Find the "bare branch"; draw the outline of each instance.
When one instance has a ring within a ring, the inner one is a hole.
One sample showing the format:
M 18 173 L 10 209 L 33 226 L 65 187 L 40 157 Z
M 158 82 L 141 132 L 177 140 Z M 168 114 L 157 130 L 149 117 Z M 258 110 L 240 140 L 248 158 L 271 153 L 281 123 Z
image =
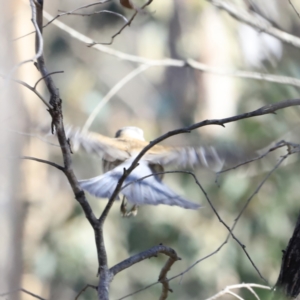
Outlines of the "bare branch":
M 112 1 L 110 0 L 101 0 L 103 1 L 98 1 L 93 3 L 82 6 L 73 10 L 72 12 L 75 12 L 81 9 L 83 9 L 91 7 L 96 5 L 103 4 L 110 2 Z
M 51 72 L 45 76 L 51 76 L 49 75 L 64 73 L 64 71 L 55 71 Z M 33 89 L 37 89 L 36 88 L 39 82 L 45 78 L 46 77 L 41 77 L 35 84 L 33 88 Z
M 12 81 L 20 84 L 24 86 L 30 90 L 37 95 L 48 108 L 48 109 L 52 107 L 49 104 L 37 90 L 33 87 L 32 87 L 28 84 L 27 83 L 20 80 L 15 79 L 6 77 L 4 75 L 0 75 L 0 76 Z
M 206 0 L 212 3 L 216 7 L 225 11 L 229 13 L 233 18 L 261 31 L 267 33 L 285 43 L 293 46 L 299 49 L 300 47 L 300 38 L 297 37 L 277 28 L 272 26 L 269 22 L 252 14 L 247 11 L 236 6 L 234 4 L 227 1 L 219 0 Z
M 254 111 L 223 119 L 207 120 L 200 122 L 185 128 L 181 128 L 176 130 L 171 131 L 161 136 L 148 144 L 137 156 L 128 169 L 124 169 L 123 175 L 121 176 L 115 189 L 99 219 L 99 226 L 102 228 L 104 222 L 114 202 L 116 197 L 119 193 L 122 187 L 123 183 L 129 174 L 138 166 L 138 162 L 146 152 L 150 149 L 155 145 L 168 138 L 175 135 L 183 133 L 188 133 L 197 128 L 209 125 L 219 125 L 224 127 L 224 124 L 229 123 L 248 118 L 273 113 L 280 109 L 292 106 L 300 105 L 300 99 L 292 99 L 264 106 Z M 241 247 L 261 278 L 265 280 L 256 266 L 252 260 L 245 247 L 235 236 L 232 232 L 228 225 L 223 221 L 215 209 L 207 195 L 205 191 L 202 187 L 199 181 L 195 178 L 196 182 L 204 194 L 211 207 L 215 213 L 219 220 L 226 228 Z M 106 256 L 102 259 L 107 260 Z M 192 177 L 194 175 L 191 173 Z
M 206 300 L 214 300 L 219 298 L 224 295 L 229 293 L 233 295 L 234 294 L 230 291 L 233 289 L 247 288 L 258 300 L 260 299 L 257 295 L 253 290 L 252 287 L 263 289 L 271 290 L 271 287 L 268 286 L 251 283 L 245 284 L 247 283 L 241 283 L 243 284 L 239 284 L 228 286 L 226 288 L 215 295 L 209 298 L 205 299 Z M 235 296 L 239 299 L 244 299 L 240 297 L 235 294 Z
M 253 198 L 259 191 L 263 185 L 266 181 L 281 164 L 287 156 L 300 151 L 298 143 L 296 144 L 285 142 L 284 146 L 292 145 L 296 150 L 294 152 L 293 148 L 287 150 L 289 153 L 280 160 L 275 166 L 267 175 L 263 180 L 258 187 L 251 196 L 247 199 L 246 203 L 238 215 L 235 219 L 233 224 L 230 228 L 220 217 L 209 198 L 208 198 L 206 193 L 203 189 L 195 174 L 191 172 L 187 171 L 169 171 L 161 172 L 149 175 L 138 179 L 137 182 L 151 176 L 156 175 L 172 173 L 183 173 L 191 175 L 195 179 L 196 183 L 204 193 L 206 197 L 208 202 L 219 220 L 226 228 L 229 232 L 225 240 L 216 250 L 194 262 L 192 265 L 182 272 L 168 279 L 169 282 L 174 279 L 182 276 L 188 272 L 197 265 L 201 262 L 211 257 L 219 252 L 228 242 L 231 235 L 241 247 L 246 254 L 251 263 L 257 271 L 260 276 L 265 280 L 262 276 L 246 250 L 244 245 L 235 237 L 232 232 L 236 226 L 241 216 Z M 159 283 L 159 280 L 145 287 L 123 297 L 117 300 L 121 300 L 129 297 L 133 295 L 141 292 Z M 270 149 L 267 153 L 279 148 L 279 142 L 278 147 L 274 147 Z M 125 188 L 128 184 L 122 188 Z
M 4 297 L 10 294 L 21 291 L 21 292 L 25 292 L 24 293 L 29 295 L 33 297 L 41 300 L 45 300 L 45 299 L 36 294 L 33 293 L 23 288 L 21 288 L 8 292 L 0 294 L 0 297 Z
M 135 78 L 138 75 L 149 68 L 149 66 L 147 65 L 142 65 L 132 71 L 119 81 L 102 99 L 102 100 L 95 108 L 88 118 L 84 125 L 82 129 L 83 132 L 86 132 L 89 128 L 99 112 L 105 104 L 107 104 L 116 93 L 125 85 L 131 80 Z
M 157 254 L 162 253 L 170 257 L 169 258 L 165 265 L 162 269 L 159 276 L 158 282 L 162 283 L 163 287 L 161 297 L 160 295 L 160 300 L 166 299 L 170 290 L 169 285 L 169 281 L 166 276 L 170 270 L 172 265 L 177 261 L 182 259 L 176 255 L 178 254 L 171 248 L 160 244 L 149 249 L 145 251 L 135 255 L 125 260 L 111 268 L 110 271 L 113 276 L 127 268 L 128 268 L 137 263 L 148 258 L 157 257 Z M 126 296 L 127 297 L 133 295 L 133 294 Z M 125 299 L 124 298 L 119 299 Z
M 99 1 L 94 3 L 83 6 L 82 6 L 71 11 L 69 12 L 75 12 L 81 9 L 87 8 L 93 6 L 100 4 L 102 4 L 112 1 L 110 0 L 102 0 L 104 1 Z M 53 17 L 49 20 L 47 24 L 43 25 L 43 28 L 45 28 L 61 16 L 67 13 L 65 12 L 62 13 L 64 14 L 58 14 L 57 16 Z M 32 34 L 36 32 L 34 31 L 33 31 L 29 33 L 14 39 L 12 40 L 15 41 L 16 41 Z
M 260 277 L 266 282 L 268 281 L 263 277 L 263 276 L 254 262 L 250 256 L 247 250 L 246 251 L 246 246 L 233 234 L 233 230 L 234 229 L 230 228 L 221 217 L 214 206 L 207 193 L 204 189 L 201 184 L 198 180 L 197 177 L 192 174 L 191 174 L 204 195 L 208 203 L 212 209 L 214 213 L 217 217 L 220 223 L 222 223 L 229 233 L 228 234 L 228 239 L 230 235 L 236 242 L 237 242 L 244 252 L 252 265 Z M 246 206 L 245 204 L 245 208 L 247 207 L 248 203 L 248 201 Z M 233 227 L 233 228 L 237 224 L 235 223 Z M 242 215 L 242 213 L 239 214 Z M 242 212 L 244 211 L 243 209 Z M 238 220 L 235 221 L 237 222 Z
M 136 9 L 135 12 L 131 18 L 120 28 L 120 30 L 111 37 L 111 41 L 107 43 L 100 43 L 101 44 L 107 45 L 111 45 L 116 37 L 122 33 L 125 28 L 130 26 L 132 22 L 135 18 L 138 13 L 143 10 L 146 6 L 150 5 L 153 1 L 154 0 L 148 0 L 140 9 Z M 94 41 L 92 43 L 88 44 L 88 47 L 91 47 L 99 43 L 98 43 Z
M 77 295 L 75 298 L 75 300 L 78 300 L 81 294 L 86 291 L 87 288 L 91 288 L 97 290 L 97 286 L 92 286 L 94 285 L 87 284 Z
M 277 103 L 267 105 L 260 108 L 251 112 L 246 113 L 227 118 L 219 119 L 204 120 L 204 121 L 194 124 L 185 128 L 182 128 L 171 131 L 159 137 L 153 141 L 148 144 L 137 156 L 130 167 L 123 172 L 130 174 L 131 171 L 136 167 L 138 162 L 146 152 L 150 149 L 155 145 L 168 138 L 172 136 L 184 133 L 190 133 L 192 130 L 209 125 L 217 125 L 225 127 L 224 124 L 234 122 L 240 120 L 263 115 L 275 113 L 277 110 L 293 106 L 297 106 L 300 105 L 300 99 L 293 99 L 289 100 L 285 100 Z M 124 175 L 123 175 L 119 182 L 125 180 Z
M 65 171 L 64 167 L 61 166 L 57 164 L 50 161 L 45 160 L 33 157 L 27 156 L 21 156 L 23 157 L 19 157 L 22 159 L 36 161 L 42 163 L 47 164 L 56 168 L 63 172 L 65 172 Z
M 104 10 L 98 11 L 90 13 L 78 13 L 74 12 L 82 8 L 79 8 L 74 10 L 66 12 L 63 12 L 54 17 L 48 23 L 43 26 L 43 28 L 47 27 L 49 25 L 57 19 L 63 16 L 69 15 L 82 16 L 91 16 L 104 13 L 112 14 L 118 16 L 116 17 L 120 17 L 126 24 L 128 22 L 127 18 L 121 14 L 112 11 Z
M 55 147 L 60 147 L 60 145 L 53 143 L 43 137 L 36 135 L 38 134 L 34 134 L 23 132 L 21 132 L 16 130 L 8 129 L 9 131 L 20 135 L 32 137 L 36 138 L 40 140 L 45 143 Z
M 287 107 L 298 105 L 300 104 L 300 99 L 289 100 L 274 104 L 265 106 L 259 109 L 249 113 L 243 114 L 229 118 L 214 120 L 206 120 L 188 127 L 175 130 L 163 135 L 151 143 L 141 151 L 128 170 L 124 170 L 124 174 L 120 179 L 100 218 L 97 220 L 94 215 L 79 186 L 72 168 L 72 163 L 71 156 L 64 130 L 62 119 L 61 102 L 58 91 L 49 73 L 46 68 L 42 53 L 38 58 L 39 70 L 44 78 L 51 96 L 50 102 L 51 106 L 49 110 L 53 120 L 53 124 L 56 129 L 63 156 L 65 173 L 69 180 L 77 199 L 81 205 L 85 212 L 87 217 L 94 229 L 97 248 L 98 259 L 99 263 L 100 277 L 98 288 L 98 297 L 104 299 L 108 299 L 108 287 L 113 275 L 108 271 L 106 253 L 103 238 L 103 224 L 107 216 L 116 196 L 119 192 L 125 179 L 137 165 L 139 160 L 150 148 L 167 138 L 176 134 L 185 133 L 200 127 L 210 125 L 217 125 L 224 126 L 224 124 L 247 118 L 273 113 L 277 110 Z M 37 23 L 40 28 L 36 28 L 37 34 L 36 43 L 37 53 L 41 46 L 41 42 L 39 32 L 41 33 L 42 24 L 41 20 L 43 7 L 36 3 L 37 7 Z M 233 234 L 231 229 L 223 221 L 223 225 L 227 228 L 233 238 L 238 242 L 245 252 L 252 263 L 251 259 L 246 251 L 244 246 Z M 204 190 L 198 181 L 201 189 L 206 196 L 208 201 L 211 203 Z M 221 222 L 222 220 L 214 208 L 212 204 L 210 204 Z M 165 269 L 168 270 L 168 265 Z M 162 277 L 165 281 L 167 280 Z M 257 267 L 253 264 L 255 268 Z
M 173 264 L 180 258 L 176 259 L 172 257 L 169 257 L 169 258 L 165 265 L 162 269 L 160 273 L 158 281 L 162 283 L 162 291 L 161 295 L 159 299 L 162 300 L 163 300 L 167 299 L 168 295 L 169 292 L 173 292 L 173 291 L 169 286 L 169 281 L 167 277 L 166 276 L 167 274 L 170 270 Z
M 275 166 L 266 176 L 253 193 L 247 200 L 244 206 L 234 221 L 233 226 L 232 224 L 231 230 L 235 230 L 234 229 L 237 223 L 241 216 L 248 206 L 255 195 L 257 194 L 264 184 L 268 179 L 278 168 L 282 163 L 290 154 L 285 154 L 287 155 L 283 156 Z
M 36 89 L 37 86 L 39 82 L 45 78 L 45 77 L 41 77 L 35 84 L 33 87 L 26 83 L 26 82 L 16 79 L 10 78 L 0 74 L 0 76 L 7 79 L 20 84 L 24 86 L 30 90 L 37 95 L 48 108 L 48 109 L 52 107 L 49 104 L 43 97 Z M 52 75 L 53 74 L 62 73 L 65 71 L 56 71 L 49 73 L 46 77 Z
M 118 273 L 126 269 L 139 262 L 152 257 L 156 257 L 158 253 L 162 253 L 168 256 L 174 260 L 175 261 L 180 260 L 180 258 L 178 257 L 176 252 L 171 248 L 161 244 L 157 246 L 155 246 L 145 251 L 139 253 L 119 263 L 111 268 L 110 269 L 111 275 L 114 276 Z
M 100 10 L 102 11 L 98 11 L 90 13 L 79 13 L 67 12 L 60 14 L 60 16 L 64 15 L 68 15 L 83 16 L 91 16 L 104 13 L 111 14 L 121 18 L 124 22 L 128 22 L 127 18 L 121 14 L 111 11 L 107 10 L 106 10 Z
M 40 31 L 37 31 L 38 25 L 37 27 L 36 18 L 36 12 L 35 5 L 33 0 L 30 0 L 30 4 L 32 13 L 32 19 L 31 19 L 36 30 L 36 33 L 39 37 L 40 43 L 38 48 L 36 48 L 36 52 L 34 56 L 31 58 L 23 61 L 14 66 L 7 77 L 7 80 L 10 80 L 14 73 L 20 66 L 25 64 L 29 62 L 33 62 L 41 56 L 43 49 L 43 39 Z
M 191 269 L 202 261 L 203 261 L 216 254 L 224 247 L 227 242 L 228 241 L 225 241 L 214 251 L 209 254 L 198 260 L 194 263 L 188 268 L 184 271 L 168 279 L 168 281 L 170 281 L 183 275 Z M 122 300 L 132 296 L 141 292 L 161 282 L 157 281 L 144 287 L 134 292 L 117 299 L 118 300 Z
M 290 77 L 286 76 L 281 76 L 264 73 L 253 72 L 249 71 L 232 71 L 208 66 L 204 64 L 195 61 L 191 59 L 187 59 L 187 65 L 197 70 L 221 76 L 225 76 L 237 78 L 251 79 L 255 80 L 264 81 L 288 85 L 300 87 L 300 80 L 297 78 Z
M 102 229 L 98 231 L 98 221 L 85 197 L 84 193 L 81 189 L 72 167 L 71 151 L 66 137 L 63 122 L 61 102 L 58 90 L 53 80 L 46 67 L 45 61 L 42 52 L 38 57 L 37 61 L 39 70 L 46 83 L 46 85 L 51 96 L 50 99 L 50 105 L 49 112 L 52 118 L 52 128 L 55 127 L 59 143 L 61 147 L 64 165 L 64 172 L 73 190 L 76 199 L 80 204 L 88 220 L 94 229 L 97 248 L 99 250 L 98 244 L 103 240 Z M 37 32 L 36 37 L 36 53 L 38 49 L 42 49 L 42 29 L 43 7 L 43 2 L 35 2 L 30 0 L 32 11 L 32 15 Z M 104 264 L 100 276 L 100 280 L 98 292 L 98 297 L 102 299 L 108 299 L 108 287 L 109 279 L 108 281 L 107 263 L 104 259 L 105 266 Z M 105 248 L 102 248 L 100 254 L 98 250 L 99 261 L 103 262 L 102 257 L 106 256 Z
M 295 12 L 300 19 L 300 14 L 299 13 L 293 4 L 291 0 L 289 0 L 289 2 Z
M 290 147 L 291 143 L 287 142 L 286 142 L 283 140 L 282 140 L 275 145 L 269 149 L 264 153 L 256 158 L 250 159 L 234 166 L 227 169 L 222 170 L 216 173 L 217 174 L 217 178 L 220 174 L 227 172 L 231 170 L 234 170 L 240 167 L 253 162 L 256 161 L 260 160 L 268 155 L 269 153 L 274 151 L 277 150 L 277 149 L 285 146 Z M 290 153 L 289 149 L 288 152 L 289 153 Z M 217 182 L 217 179 L 216 180 Z
M 192 59 L 182 60 L 168 58 L 159 60 L 153 60 L 125 53 L 100 44 L 94 44 L 92 48 L 102 52 L 116 57 L 120 59 L 137 63 L 149 65 L 151 67 L 176 67 L 180 68 L 189 67 L 200 71 L 217 75 L 222 76 L 227 76 L 237 78 L 251 79 L 276 83 L 293 86 L 300 87 L 300 80 L 297 78 L 285 76 L 281 76 L 264 73 L 253 72 L 247 71 L 240 71 L 228 70 L 209 66 L 196 61 Z M 74 38 L 84 43 L 89 44 L 93 44 L 93 40 L 61 22 L 56 20 L 52 23 L 66 32 Z M 53 18 L 51 15 L 44 11 L 44 17 L 49 20 Z

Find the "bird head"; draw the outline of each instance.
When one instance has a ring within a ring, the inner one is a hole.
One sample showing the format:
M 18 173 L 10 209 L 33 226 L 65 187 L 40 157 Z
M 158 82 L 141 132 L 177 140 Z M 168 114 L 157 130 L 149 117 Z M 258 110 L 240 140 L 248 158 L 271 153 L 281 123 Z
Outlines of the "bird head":
M 129 126 L 128 127 L 124 127 L 118 130 L 115 135 L 116 138 L 132 138 L 144 141 L 144 135 L 143 130 L 137 127 Z

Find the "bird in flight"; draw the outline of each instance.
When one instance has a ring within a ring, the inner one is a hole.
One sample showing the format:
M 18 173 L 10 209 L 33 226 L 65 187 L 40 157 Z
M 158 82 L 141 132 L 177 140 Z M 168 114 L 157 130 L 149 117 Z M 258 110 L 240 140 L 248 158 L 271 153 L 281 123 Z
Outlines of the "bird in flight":
M 170 165 L 176 165 L 179 167 L 192 167 L 199 165 L 218 171 L 222 169 L 224 162 L 219 156 L 214 147 L 176 147 L 159 145 L 155 145 L 145 153 L 139 162 L 139 165 L 128 175 L 123 184 L 120 193 L 124 195 L 121 207 L 121 211 L 124 216 L 136 215 L 137 207 L 144 204 L 155 205 L 161 204 L 181 207 L 187 209 L 197 209 L 202 205 L 187 200 L 178 195 L 162 182 L 164 167 Z M 102 157 L 103 171 L 102 175 L 92 178 L 79 181 L 81 188 L 92 195 L 101 198 L 110 198 L 120 178 L 123 174 L 124 168 L 128 169 L 138 154 L 149 142 L 145 141 L 142 129 L 135 127 L 124 127 L 117 131 L 114 138 L 108 137 L 97 133 L 91 132 L 84 133 L 80 129 L 66 128 L 66 135 L 70 139 L 75 150 L 81 148 L 87 152 L 95 154 Z M 128 212 L 126 209 L 126 203 L 125 198 L 133 205 L 132 209 Z

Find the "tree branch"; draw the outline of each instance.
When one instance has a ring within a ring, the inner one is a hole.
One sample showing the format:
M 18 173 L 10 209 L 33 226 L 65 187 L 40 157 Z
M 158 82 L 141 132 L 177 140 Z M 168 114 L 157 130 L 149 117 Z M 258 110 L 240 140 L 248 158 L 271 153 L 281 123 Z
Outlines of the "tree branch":
M 42 163 L 47 164 L 56 168 L 63 172 L 65 172 L 64 167 L 61 166 L 57 164 L 46 160 L 40 159 L 34 157 L 26 156 L 21 156 L 23 157 L 19 157 L 22 159 L 36 161 Z
M 92 43 L 88 44 L 88 47 L 91 47 L 98 44 L 111 45 L 116 37 L 122 33 L 125 28 L 130 26 L 132 22 L 135 18 L 139 11 L 143 10 L 146 6 L 150 5 L 153 1 L 154 0 L 148 0 L 140 9 L 136 9 L 134 14 L 132 16 L 120 29 L 120 30 L 111 37 L 111 41 L 107 43 L 100 43 L 93 41 Z
M 157 246 L 155 246 L 145 251 L 139 253 L 133 256 L 132 256 L 125 260 L 110 268 L 110 273 L 111 271 L 112 276 L 114 276 L 118 273 L 126 269 L 139 262 L 152 257 L 156 257 L 158 253 L 162 253 L 168 256 L 174 260 L 175 261 L 182 259 L 178 257 L 176 251 L 171 248 L 161 244 Z
M 261 31 L 267 33 L 285 43 L 293 46 L 298 49 L 300 48 L 300 38 L 297 37 L 277 28 L 272 26 L 269 22 L 261 18 L 259 18 L 245 10 L 240 8 L 229 2 L 221 0 L 206 0 L 211 3 L 218 8 L 225 11 L 230 14 L 233 18 Z
M 254 72 L 246 71 L 232 70 L 228 70 L 209 66 L 196 61 L 192 59 L 181 60 L 168 58 L 159 60 L 154 60 L 125 53 L 100 44 L 94 44 L 92 48 L 102 52 L 116 57 L 120 59 L 137 63 L 149 65 L 151 67 L 175 67 L 180 68 L 189 67 L 202 72 L 209 73 L 221 76 L 225 76 L 238 78 L 251 79 L 276 83 L 293 86 L 300 87 L 300 80 L 297 78 L 285 76 L 280 76 L 271 74 Z M 72 28 L 61 22 L 56 20 L 52 23 L 64 31 L 74 38 L 84 43 L 89 44 L 93 43 L 92 39 L 80 33 Z M 44 11 L 44 16 L 47 20 L 51 20 L 53 17 L 48 13 Z
M 45 300 L 45 299 L 36 294 L 33 293 L 25 289 L 21 288 L 8 292 L 0 294 L 0 297 L 3 297 L 13 293 L 21 291 L 21 292 L 25 292 L 24 293 L 29 295 L 37 299 L 44 300 Z
M 72 165 L 71 151 L 66 137 L 63 122 L 63 118 L 61 102 L 59 91 L 47 69 L 43 55 L 42 30 L 43 6 L 41 1 L 39 2 L 32 0 L 30 0 L 32 11 L 32 19 L 37 33 L 36 36 L 36 52 L 38 68 L 45 82 L 51 96 L 49 101 L 50 107 L 48 110 L 52 118 L 52 132 L 54 127 L 56 132 L 62 153 L 64 165 L 64 172 L 71 186 L 77 200 L 80 204 L 85 213 L 86 217 L 92 226 L 95 232 L 95 238 L 98 245 L 99 243 L 97 239 L 103 240 L 102 227 L 99 231 L 99 223 L 86 199 L 84 194 L 79 185 L 73 170 Z M 108 300 L 108 286 L 109 280 L 107 280 L 108 273 L 106 270 L 108 265 L 102 266 L 99 283 L 98 294 L 98 298 L 101 299 Z M 104 247 L 101 253 L 96 253 L 102 256 L 106 255 Z
M 76 295 L 75 300 L 78 300 L 81 294 L 87 290 L 85 289 L 91 288 L 96 290 L 97 292 L 97 286 L 92 285 L 88 284 L 77 294 L 77 297 Z
M 163 289 L 162 287 L 162 292 L 160 300 L 166 299 L 170 290 L 169 285 L 169 281 L 166 276 L 170 270 L 172 265 L 177 261 L 182 259 L 176 255 L 178 254 L 171 248 L 160 244 L 140 253 L 133 256 L 121 262 L 110 269 L 112 276 L 114 276 L 118 273 L 122 271 L 143 260 L 153 257 L 157 257 L 157 254 L 162 253 L 170 257 L 169 258 L 165 265 L 162 269 L 160 273 L 158 281 L 162 283 Z
M 45 100 L 41 94 L 33 87 L 32 87 L 28 84 L 27 83 L 16 79 L 10 78 L 8 78 L 2 75 L 0 75 L 2 77 L 12 81 L 20 84 L 24 86 L 30 90 L 37 95 L 48 108 L 49 109 L 50 107 L 49 103 Z
M 268 286 L 256 284 L 251 283 L 245 284 L 247 283 L 241 283 L 243 284 L 239 284 L 228 286 L 224 289 L 215 295 L 204 300 L 213 300 L 217 299 L 226 294 L 232 294 L 231 290 L 234 289 L 246 288 L 247 289 L 259 300 L 260 299 L 257 294 L 256 294 L 252 288 L 252 287 L 256 287 L 257 288 L 270 290 L 272 289 Z M 244 298 L 240 298 L 238 299 L 242 299 Z

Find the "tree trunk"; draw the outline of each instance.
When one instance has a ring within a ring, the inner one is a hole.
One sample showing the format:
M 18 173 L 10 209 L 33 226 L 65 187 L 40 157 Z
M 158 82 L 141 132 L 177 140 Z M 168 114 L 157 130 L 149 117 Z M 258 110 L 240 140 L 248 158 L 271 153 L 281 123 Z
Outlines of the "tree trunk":
M 300 299 L 300 266 L 300 213 L 297 222 L 293 234 L 285 251 L 283 251 L 283 255 L 281 268 L 278 280 L 276 286 L 275 299 Z

